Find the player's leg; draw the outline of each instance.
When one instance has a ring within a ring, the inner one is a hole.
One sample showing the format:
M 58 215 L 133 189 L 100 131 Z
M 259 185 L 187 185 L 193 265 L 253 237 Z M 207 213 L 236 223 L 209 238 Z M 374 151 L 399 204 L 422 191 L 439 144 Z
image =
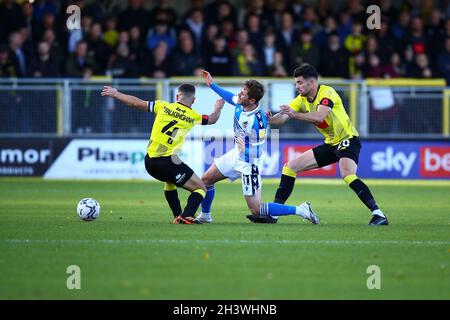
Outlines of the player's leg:
M 331 149 L 328 145 L 323 144 L 312 149 L 306 151 L 299 156 L 287 163 L 283 166 L 281 180 L 275 196 L 274 202 L 277 203 L 284 204 L 292 193 L 296 179 L 297 173 L 325 166 L 338 161 L 338 160 Z
M 232 149 L 220 157 L 215 159 L 213 164 L 211 166 L 203 176 L 202 179 L 205 184 L 207 189 L 207 193 L 204 200 L 202 202 L 202 211 L 197 218 L 200 221 L 210 223 L 212 222 L 211 211 L 212 202 L 213 202 L 215 194 L 215 189 L 214 184 L 219 181 L 223 180 L 227 178 L 231 181 L 233 181 L 239 177 L 240 177 L 240 172 L 236 171 L 235 167 L 237 163 L 238 155 L 235 149 Z
M 245 194 L 245 187 L 244 190 L 244 196 L 251 214 L 246 217 L 251 221 L 257 223 L 276 223 L 279 216 L 288 215 L 297 215 L 310 221 L 314 224 L 320 224 L 320 219 L 312 210 L 310 203 L 305 202 L 298 206 L 292 206 L 275 203 L 261 203 L 261 186 L 259 183 L 259 188 L 252 195 L 248 194 Z M 259 181 L 254 178 L 252 179 L 255 181 Z
M 205 196 L 206 192 L 206 188 L 203 182 L 187 165 L 183 163 L 184 168 L 183 171 L 187 172 L 189 168 L 192 173 L 189 178 L 186 182 L 183 181 L 179 182 L 179 186 L 191 192 L 191 193 L 187 200 L 187 203 L 181 215 L 178 216 L 174 221 L 174 223 L 190 224 L 201 223 L 201 222 L 195 220 L 194 217 L 195 213 L 200 205 Z
M 169 180 L 172 180 L 170 172 L 166 169 L 174 165 L 168 157 L 151 158 L 146 154 L 145 161 L 145 167 L 150 176 L 160 181 L 165 182 L 164 190 L 165 196 L 174 217 L 176 217 L 182 213 L 181 207 L 176 186 L 176 185 Z
M 361 144 L 357 138 L 352 138 L 354 139 L 344 140 L 339 146 L 337 152 L 339 159 L 340 174 L 346 183 L 356 194 L 359 198 L 369 209 L 372 213 L 373 217 L 369 224 L 372 225 L 388 225 L 388 220 L 379 208 L 368 186 L 361 180 L 360 180 L 356 174 L 357 170 L 357 166 Z
M 276 223 L 278 218 L 274 218 L 268 215 L 262 216 L 260 215 L 261 199 L 261 177 L 259 173 L 259 168 L 255 165 L 246 165 L 240 169 L 243 171 L 241 177 L 242 187 L 244 198 L 247 204 L 249 210 L 251 214 L 246 217 L 251 221 L 257 223 Z
M 165 197 L 170 207 L 174 217 L 175 217 L 179 216 L 182 212 L 180 201 L 179 199 L 176 185 L 169 182 L 165 182 L 164 189 Z
M 278 218 L 279 216 L 292 215 L 296 215 L 308 220 L 314 224 L 320 224 L 320 219 L 318 215 L 314 212 L 310 203 L 308 202 L 304 202 L 298 206 L 293 206 L 276 203 L 264 203 L 260 204 L 259 217 L 263 218 L 266 217 Z M 255 222 L 262 222 L 260 221 L 252 221 Z
M 211 210 L 212 203 L 215 195 L 215 188 L 214 184 L 219 181 L 226 179 L 226 177 L 220 172 L 215 163 L 213 163 L 207 171 L 202 175 L 202 180 L 206 187 L 206 194 L 201 204 L 201 209 L 202 207 L 201 213 L 197 216 L 197 220 L 198 220 L 204 223 L 212 223 Z
M 310 204 L 305 203 L 297 207 L 295 206 L 291 206 L 275 203 L 261 203 L 261 190 L 262 188 L 261 177 L 259 173 L 259 168 L 255 165 L 251 165 L 243 168 L 242 180 L 242 184 L 244 196 L 251 214 L 247 218 L 251 221 L 257 223 L 277 223 L 278 216 L 287 215 L 299 215 L 315 223 L 319 223 L 319 219 L 312 211 Z

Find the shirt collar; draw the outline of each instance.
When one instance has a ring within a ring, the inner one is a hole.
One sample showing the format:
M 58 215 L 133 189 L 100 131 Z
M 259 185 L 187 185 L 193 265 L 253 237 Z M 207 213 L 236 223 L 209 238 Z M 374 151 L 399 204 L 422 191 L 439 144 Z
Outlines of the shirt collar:
M 242 112 L 248 116 L 250 116 L 258 112 L 259 110 L 260 112 L 260 105 L 258 105 L 256 109 L 255 107 L 255 109 L 251 111 L 247 111 L 247 112 L 243 110 Z

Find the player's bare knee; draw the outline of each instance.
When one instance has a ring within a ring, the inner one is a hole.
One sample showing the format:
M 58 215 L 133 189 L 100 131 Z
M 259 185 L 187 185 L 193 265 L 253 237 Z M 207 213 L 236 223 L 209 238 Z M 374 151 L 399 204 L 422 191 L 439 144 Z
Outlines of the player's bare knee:
M 200 181 L 199 185 L 198 183 L 197 189 L 201 189 L 202 190 L 206 193 L 207 189 L 206 191 L 206 187 L 204 183 L 202 182 L 204 181 Z
M 204 184 L 206 185 L 210 185 L 212 184 L 211 182 L 210 175 L 206 174 L 204 174 L 201 179 Z
M 286 163 L 285 162 L 284 167 L 285 167 L 294 172 L 299 172 L 298 168 L 299 167 L 295 165 L 293 161 L 290 161 Z
M 348 176 L 356 173 L 350 168 L 342 167 L 340 169 L 340 173 L 343 180 L 346 176 Z

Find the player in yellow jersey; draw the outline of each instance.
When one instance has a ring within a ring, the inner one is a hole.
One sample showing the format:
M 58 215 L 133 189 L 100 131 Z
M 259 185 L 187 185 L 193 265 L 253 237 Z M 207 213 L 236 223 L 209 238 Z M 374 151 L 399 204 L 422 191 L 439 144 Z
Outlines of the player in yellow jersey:
M 133 96 L 121 93 L 116 89 L 108 86 L 104 87 L 101 93 L 102 96 L 110 96 L 131 107 L 144 111 L 152 112 L 156 114 L 145 159 L 145 166 L 148 173 L 158 180 L 165 182 L 165 195 L 174 216 L 174 223 L 189 224 L 198 224 L 202 222 L 194 219 L 194 215 L 203 199 L 206 192 L 205 185 L 189 166 L 182 162 L 177 153 L 181 148 L 187 134 L 196 124 L 207 125 L 216 123 L 220 116 L 221 111 L 224 105 L 224 100 L 220 99 L 216 101 L 214 112 L 209 115 L 201 115 L 191 108 L 195 100 L 195 86 L 188 84 L 183 84 L 178 87 L 176 98 L 176 102 L 172 103 L 160 100 L 152 101 L 145 101 Z M 191 192 L 186 206 L 182 212 L 176 187 L 181 187 Z
M 299 156 L 285 164 L 282 170 L 282 177 L 273 202 L 285 204 L 293 189 L 297 173 L 326 166 L 333 163 L 339 162 L 340 173 L 342 178 L 372 212 L 372 218 L 369 225 L 388 225 L 388 220 L 378 207 L 367 185 L 358 178 L 356 174 L 361 144 L 358 138 L 358 133 L 352 124 L 344 108 L 341 98 L 332 87 L 318 84 L 318 73 L 312 65 L 305 64 L 294 70 L 295 85 L 299 95 L 287 105 L 280 106 L 280 112 L 269 119 L 270 124 L 280 125 L 291 119 L 304 121 L 314 124 L 318 130 L 325 138 L 324 144 L 318 146 L 303 153 Z M 260 217 L 253 222 L 271 222 L 270 217 Z

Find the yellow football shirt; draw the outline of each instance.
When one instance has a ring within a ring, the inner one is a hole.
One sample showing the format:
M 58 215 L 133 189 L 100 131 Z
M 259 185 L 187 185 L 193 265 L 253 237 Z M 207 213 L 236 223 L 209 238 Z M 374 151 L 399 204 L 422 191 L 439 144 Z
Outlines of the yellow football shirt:
M 154 112 L 156 116 L 152 129 L 150 139 L 147 150 L 149 157 L 158 157 L 169 156 L 178 152 L 181 148 L 185 138 L 189 131 L 197 124 L 202 124 L 204 125 L 208 123 L 208 115 L 201 115 L 191 108 L 178 102 L 172 103 L 160 100 L 146 102 L 148 103 L 148 112 Z
M 290 107 L 297 112 L 308 113 L 317 111 L 318 106 L 322 105 L 330 107 L 331 111 L 323 122 L 315 127 L 325 138 L 325 144 L 337 145 L 342 141 L 359 135 L 357 131 L 352 124 L 349 117 L 345 111 L 344 106 L 340 97 L 332 87 L 324 85 L 319 85 L 318 93 L 313 101 L 309 101 L 306 97 L 299 95 L 288 103 Z

